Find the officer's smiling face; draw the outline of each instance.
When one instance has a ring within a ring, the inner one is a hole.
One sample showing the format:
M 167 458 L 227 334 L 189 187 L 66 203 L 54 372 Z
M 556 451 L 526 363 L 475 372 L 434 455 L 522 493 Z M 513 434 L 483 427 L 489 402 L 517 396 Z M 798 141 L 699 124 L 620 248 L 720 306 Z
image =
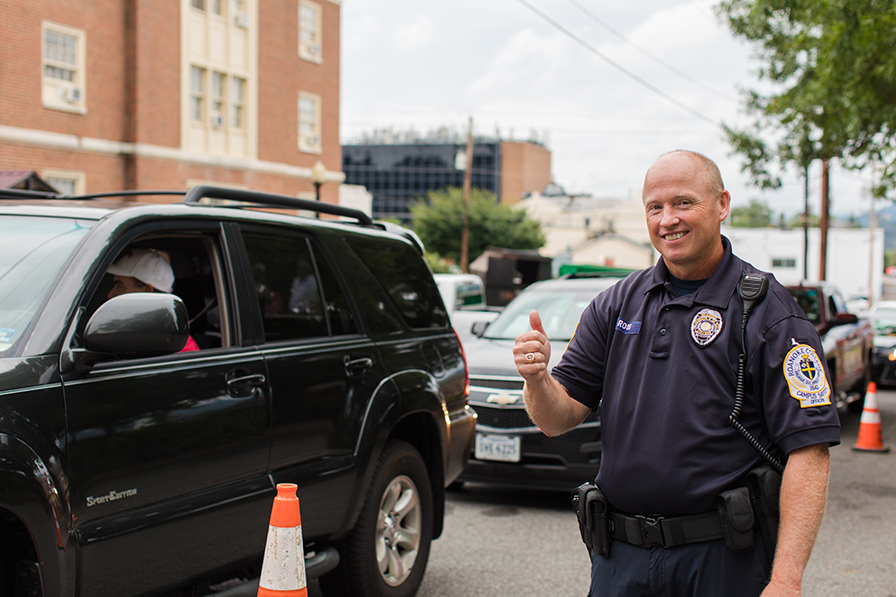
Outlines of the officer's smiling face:
M 707 278 L 713 273 L 724 253 L 720 237 L 721 222 L 727 217 L 730 205 L 730 195 L 725 190 L 713 190 L 704 166 L 698 157 L 681 151 L 663 156 L 649 169 L 645 179 L 642 195 L 645 207 L 647 224 L 652 243 L 664 260 L 671 273 L 679 278 L 695 280 Z

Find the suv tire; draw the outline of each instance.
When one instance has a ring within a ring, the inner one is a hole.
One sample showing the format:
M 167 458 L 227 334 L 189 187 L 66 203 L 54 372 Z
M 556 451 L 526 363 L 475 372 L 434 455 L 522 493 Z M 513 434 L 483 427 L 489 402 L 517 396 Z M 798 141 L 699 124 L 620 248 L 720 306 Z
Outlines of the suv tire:
M 422 580 L 429 554 L 433 531 L 433 502 L 430 482 L 424 462 L 419 453 L 412 445 L 402 441 L 390 441 L 383 450 L 366 499 L 355 527 L 341 543 L 340 549 L 341 561 L 336 570 L 320 578 L 321 589 L 328 596 L 410 597 L 416 594 Z

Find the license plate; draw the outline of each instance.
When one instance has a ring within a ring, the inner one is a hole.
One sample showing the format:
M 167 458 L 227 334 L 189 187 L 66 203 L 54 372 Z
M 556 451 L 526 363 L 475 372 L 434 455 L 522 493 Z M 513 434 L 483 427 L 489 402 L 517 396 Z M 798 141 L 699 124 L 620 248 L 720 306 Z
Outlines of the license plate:
M 477 434 L 475 440 L 475 458 L 479 460 L 485 460 L 511 462 L 519 462 L 521 455 L 521 436 L 490 435 L 482 434 Z

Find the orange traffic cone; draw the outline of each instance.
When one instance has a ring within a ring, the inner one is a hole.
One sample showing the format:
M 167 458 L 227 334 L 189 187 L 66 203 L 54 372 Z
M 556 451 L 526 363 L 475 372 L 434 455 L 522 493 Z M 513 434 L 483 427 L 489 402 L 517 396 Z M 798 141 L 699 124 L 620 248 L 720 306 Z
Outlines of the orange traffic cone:
M 877 395 L 877 387 L 875 382 L 869 382 L 865 398 L 863 411 L 860 420 L 860 425 L 857 442 L 853 449 L 859 451 L 889 452 L 889 448 L 885 447 L 882 440 L 882 434 L 880 413 L 878 408 Z
M 304 563 L 304 555 L 299 502 L 296 495 L 297 484 L 277 484 L 277 495 L 274 499 L 257 597 L 308 597 Z

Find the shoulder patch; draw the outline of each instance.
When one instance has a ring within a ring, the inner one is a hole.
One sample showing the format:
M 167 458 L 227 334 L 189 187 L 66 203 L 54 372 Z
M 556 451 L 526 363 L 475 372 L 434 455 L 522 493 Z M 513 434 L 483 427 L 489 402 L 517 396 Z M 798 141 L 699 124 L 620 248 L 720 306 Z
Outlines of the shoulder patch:
M 783 371 L 792 397 L 800 401 L 801 408 L 806 408 L 831 404 L 831 391 L 825 375 L 823 363 L 813 348 L 806 344 L 797 344 L 787 354 L 784 360 Z
M 693 339 L 699 346 L 704 347 L 710 344 L 717 338 L 721 331 L 723 326 L 723 319 L 719 312 L 712 309 L 704 308 L 699 311 L 693 318 L 691 326 L 691 335 Z

